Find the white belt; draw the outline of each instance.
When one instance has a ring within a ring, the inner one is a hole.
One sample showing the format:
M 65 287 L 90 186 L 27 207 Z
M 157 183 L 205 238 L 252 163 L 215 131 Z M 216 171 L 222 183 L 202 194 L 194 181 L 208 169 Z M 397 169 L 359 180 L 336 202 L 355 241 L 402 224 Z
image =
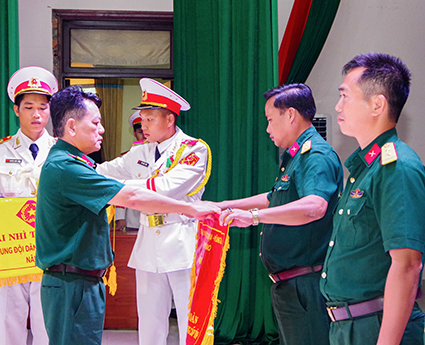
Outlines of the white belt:
M 190 218 L 187 217 L 183 215 L 176 213 L 171 213 L 161 214 L 157 213 L 153 214 L 145 214 L 141 213 L 140 218 L 140 223 L 141 225 L 151 227 L 155 227 L 169 224 L 181 222 L 186 223 Z

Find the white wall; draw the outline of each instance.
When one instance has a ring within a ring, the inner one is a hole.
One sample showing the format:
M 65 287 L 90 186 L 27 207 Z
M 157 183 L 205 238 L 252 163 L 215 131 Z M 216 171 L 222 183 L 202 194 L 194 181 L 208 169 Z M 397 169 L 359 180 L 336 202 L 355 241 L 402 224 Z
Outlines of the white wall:
M 326 43 L 306 83 L 312 88 L 316 102 L 318 113 L 332 114 L 332 143 L 343 161 L 358 147 L 356 141 L 341 134 L 335 118 L 336 112 L 334 108 L 339 96 L 338 88 L 342 81 L 341 69 L 343 65 L 356 55 L 373 51 L 394 55 L 402 59 L 412 72 L 412 83 L 410 96 L 401 115 L 397 128 L 400 138 L 411 146 L 425 163 L 425 97 L 422 84 L 425 79 L 425 68 L 424 64 L 425 48 L 425 25 L 423 17 L 425 13 L 425 0 L 342 0 L 332 28 Z

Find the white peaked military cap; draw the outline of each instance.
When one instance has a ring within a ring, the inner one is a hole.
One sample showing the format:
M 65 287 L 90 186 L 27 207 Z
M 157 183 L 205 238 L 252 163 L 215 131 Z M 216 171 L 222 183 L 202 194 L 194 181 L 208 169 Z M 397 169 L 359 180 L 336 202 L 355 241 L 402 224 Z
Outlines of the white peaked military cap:
M 130 126 L 133 127 L 135 124 L 140 123 L 141 123 L 140 110 L 137 110 L 131 114 L 128 121 Z
M 139 106 L 133 109 L 138 109 L 139 110 L 143 109 L 156 108 L 164 108 L 169 110 L 173 112 L 179 116 L 180 110 L 185 111 L 190 110 L 190 104 L 178 94 L 164 85 L 154 80 L 147 78 L 143 78 L 139 81 L 142 91 L 142 99 Z
M 36 66 L 30 66 L 28 67 L 24 67 L 15 72 L 10 79 L 7 88 L 9 97 L 14 103 L 16 96 L 21 94 L 32 93 L 42 94 L 51 96 L 58 91 L 58 82 L 51 72 L 43 68 Z

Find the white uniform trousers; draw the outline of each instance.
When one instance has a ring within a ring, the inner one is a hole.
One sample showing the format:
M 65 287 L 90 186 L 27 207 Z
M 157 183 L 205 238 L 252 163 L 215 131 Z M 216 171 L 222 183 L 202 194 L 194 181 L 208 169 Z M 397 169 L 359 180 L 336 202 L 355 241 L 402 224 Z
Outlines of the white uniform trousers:
M 30 322 L 33 339 L 32 345 L 48 345 L 48 337 L 45 329 L 40 296 L 40 292 L 41 282 L 29 282 L 0 288 L 0 311 L 2 314 L 0 317 L 0 331 L 4 330 L 4 336 L 0 335 L 0 345 L 27 345 L 27 317 L 30 310 Z
M 179 333 L 179 345 L 185 345 L 188 322 L 188 308 L 190 288 L 190 279 L 191 269 L 186 269 L 177 271 L 165 273 L 154 273 L 138 270 L 136 270 L 137 296 L 138 324 L 139 345 L 166 345 L 169 328 L 169 317 L 173 298 L 176 309 Z

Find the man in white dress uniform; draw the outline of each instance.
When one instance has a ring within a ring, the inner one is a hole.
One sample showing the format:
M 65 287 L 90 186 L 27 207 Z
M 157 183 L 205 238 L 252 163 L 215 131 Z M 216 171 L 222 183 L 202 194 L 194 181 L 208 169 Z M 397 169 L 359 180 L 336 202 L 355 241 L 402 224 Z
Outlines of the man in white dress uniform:
M 146 140 L 133 146 L 127 154 L 112 161 L 104 163 L 97 168 L 98 172 L 107 176 L 126 180 L 126 184 L 138 185 L 176 199 L 191 202 L 201 199 L 209 172 L 210 159 L 207 146 L 203 141 L 195 139 L 185 134 L 176 126 L 175 121 L 181 110 L 185 111 L 190 109 L 190 104 L 173 91 L 154 80 L 143 78 L 140 83 L 143 92 L 142 99 L 139 107 L 142 127 Z M 173 298 L 176 309 L 178 322 L 180 345 L 186 345 L 191 268 L 194 255 L 197 222 L 180 214 L 141 214 L 139 232 L 129 262 L 129 266 L 136 269 L 137 295 L 137 302 L 139 322 L 139 345 L 165 345 L 168 333 L 168 322 Z

